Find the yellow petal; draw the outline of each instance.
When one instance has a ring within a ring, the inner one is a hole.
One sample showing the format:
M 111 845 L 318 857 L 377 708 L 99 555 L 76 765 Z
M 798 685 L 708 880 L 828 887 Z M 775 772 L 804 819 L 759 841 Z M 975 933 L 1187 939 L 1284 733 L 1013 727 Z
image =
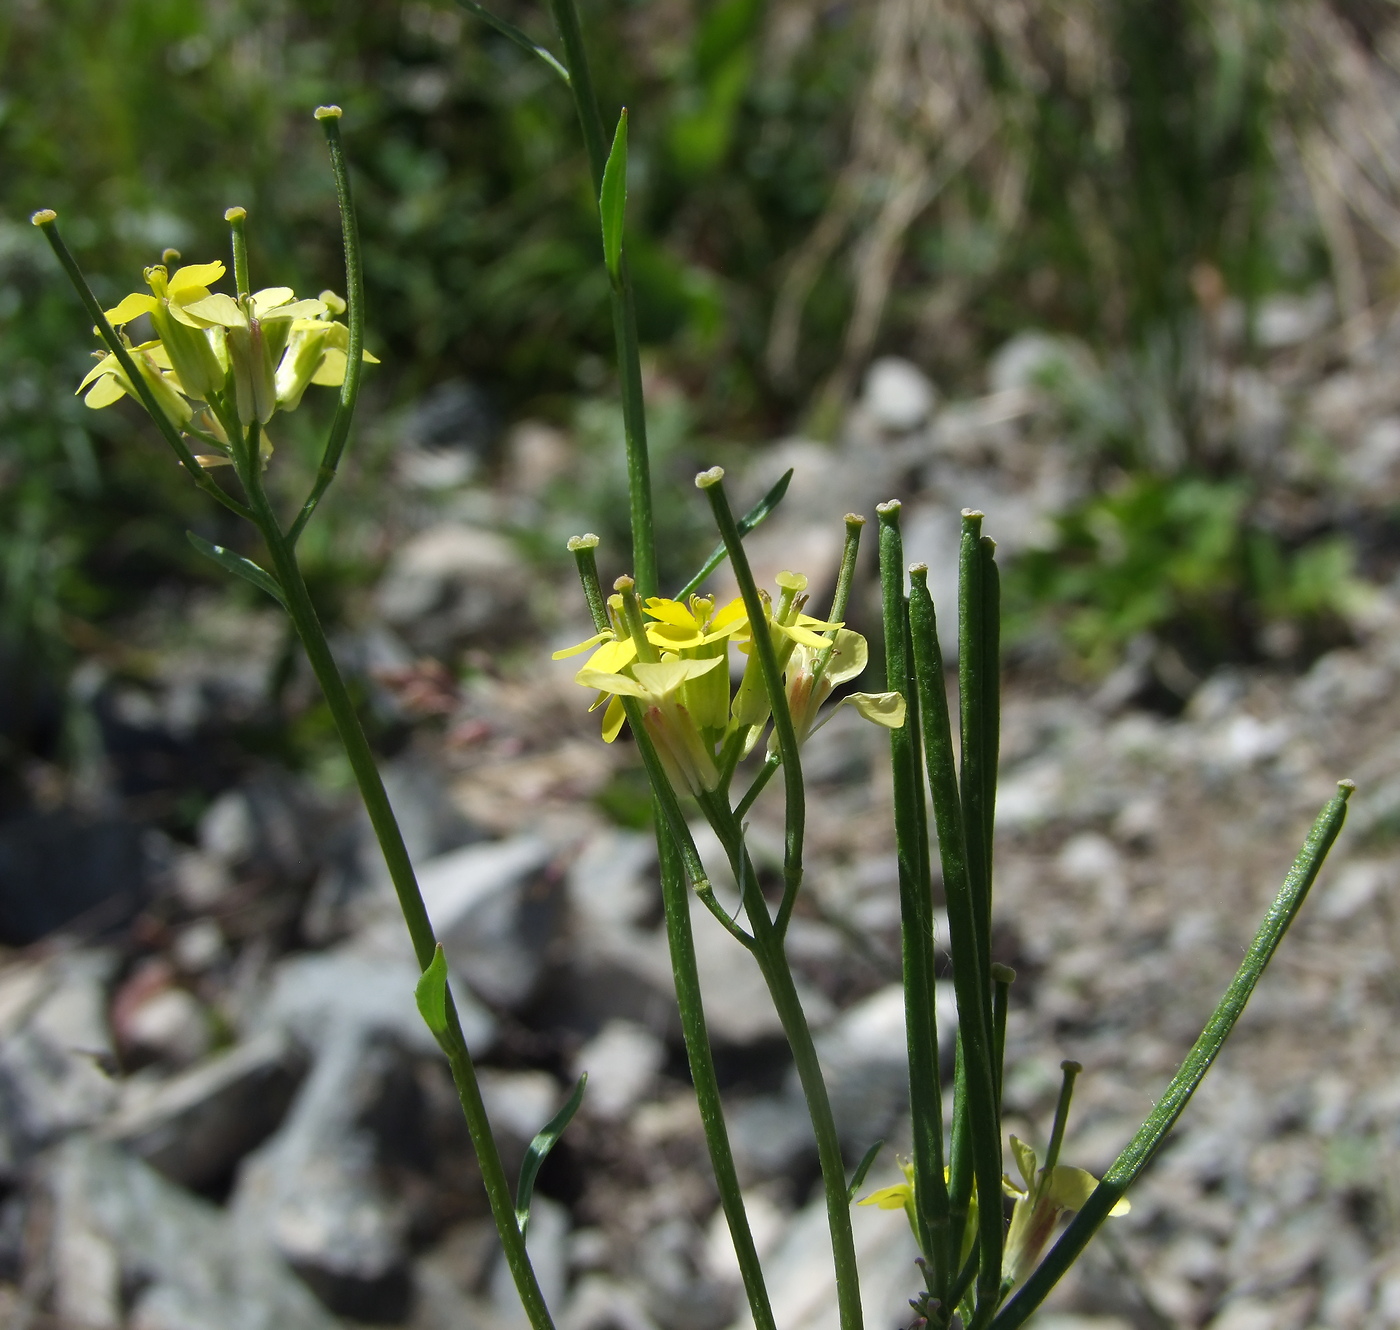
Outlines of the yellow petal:
M 901 1209 L 912 1197 L 912 1189 L 906 1183 L 877 1190 L 857 1203 L 861 1205 L 875 1205 L 882 1209 Z
M 629 637 L 618 640 L 604 642 L 586 663 L 587 668 L 609 673 L 616 673 L 623 669 L 636 658 L 636 645 Z
M 786 626 L 774 623 L 773 627 L 797 643 L 819 649 L 824 649 L 828 641 L 804 625 L 796 624 Z
M 1019 1170 L 1028 1189 L 1035 1188 L 1038 1165 L 1036 1153 L 1029 1145 L 1014 1135 L 1010 1135 L 1010 1144 Z
M 613 634 L 609 631 L 605 631 L 572 646 L 556 651 L 551 655 L 551 659 L 556 660 L 562 659 L 576 655 L 597 645 L 602 642 L 613 640 Z
M 723 657 L 711 657 L 706 659 L 676 659 L 653 663 L 638 663 L 633 667 L 634 673 L 649 695 L 655 698 L 665 697 L 679 688 L 682 684 L 705 674 L 719 666 L 723 661 Z
M 907 707 L 903 696 L 897 692 L 876 693 L 851 693 L 837 705 L 850 704 L 866 719 L 885 728 L 893 730 L 900 729 L 905 723 Z
M 626 719 L 625 709 L 619 697 L 613 696 L 609 701 L 607 709 L 604 714 L 602 728 L 602 736 L 605 742 L 611 743 L 616 739 Z
M 258 314 L 255 297 L 255 312 L 263 323 L 286 319 L 308 318 L 326 312 L 326 307 L 318 300 L 306 299 L 276 306 Z
M 837 632 L 825 675 L 833 687 L 856 677 L 865 670 L 868 659 L 868 646 L 865 638 L 852 630 L 842 629 Z
M 381 360 L 366 350 L 362 350 L 362 363 L 379 364 Z
M 261 290 L 252 294 L 253 311 L 256 317 L 262 318 L 275 307 L 285 305 L 296 297 L 292 287 L 274 287 Z
M 207 287 L 224 276 L 226 271 L 224 263 L 216 260 L 208 263 L 187 265 L 180 267 L 169 280 L 168 289 L 172 302 L 190 298 L 195 289 Z
M 84 401 L 87 406 L 94 409 L 100 409 L 119 400 L 127 394 L 115 374 L 104 374 L 85 396 Z
M 116 356 L 109 353 L 98 362 L 92 368 L 84 378 L 76 391 L 80 393 L 91 383 L 100 376 L 115 374 L 118 368 L 118 362 Z
M 610 673 L 585 667 L 576 674 L 575 679 L 582 686 L 617 695 L 645 698 L 649 696 L 648 690 L 635 680 L 625 675 Z
M 311 383 L 321 386 L 339 387 L 343 383 L 347 364 L 347 357 L 344 351 L 329 347 L 324 354 L 320 365 L 311 378 Z
M 713 631 L 730 624 L 740 625 L 747 622 L 747 615 L 742 598 L 735 598 L 714 615 L 710 621 L 710 629 Z
M 1085 1170 L 1065 1165 L 1057 1165 L 1053 1171 L 1048 1194 L 1052 1202 L 1061 1209 L 1075 1211 L 1081 1209 L 1098 1184 L 1098 1179 Z M 1120 1200 L 1119 1205 L 1126 1204 Z
M 114 327 L 119 327 L 152 310 L 157 304 L 156 298 L 151 295 L 133 292 L 124 297 L 117 306 L 104 312 L 107 319 Z
M 219 325 L 228 328 L 245 328 L 249 325 L 242 309 L 232 297 L 221 293 L 216 293 L 184 305 L 182 311 L 205 324 Z
M 654 597 L 645 602 L 644 609 L 651 617 L 663 623 L 687 630 L 693 635 L 699 633 L 700 626 L 691 610 L 679 601 Z

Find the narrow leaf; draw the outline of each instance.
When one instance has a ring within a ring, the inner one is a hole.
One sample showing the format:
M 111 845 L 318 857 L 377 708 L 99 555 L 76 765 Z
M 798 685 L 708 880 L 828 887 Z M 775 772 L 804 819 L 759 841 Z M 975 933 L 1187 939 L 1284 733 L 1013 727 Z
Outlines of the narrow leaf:
M 544 1161 L 561 1136 L 582 1103 L 587 1079 L 586 1071 L 580 1077 L 570 1097 L 558 1112 L 532 1140 L 521 1167 L 516 1200 L 516 1220 L 522 1236 L 526 1234 L 529 1218 L 530 1206 L 537 1175 Z
M 448 1030 L 447 1004 L 448 982 L 448 969 L 443 948 L 439 943 L 429 966 L 422 974 L 416 986 L 415 995 L 418 1008 L 426 1024 L 435 1037 L 441 1040 Z
M 555 72 L 567 86 L 572 82 L 569 70 L 546 48 L 536 43 L 521 30 L 493 13 L 474 0 L 457 0 L 458 4 L 470 13 L 479 18 L 522 49 L 536 56 Z
M 848 1191 L 848 1199 L 853 1201 L 857 1192 L 864 1182 L 869 1171 L 885 1142 L 881 1139 L 875 1142 L 867 1151 L 858 1164 L 852 1176 Z
M 785 495 L 794 472 L 790 468 L 748 513 L 743 516 L 737 524 L 741 537 L 747 535 L 777 507 Z M 722 541 L 712 552 L 700 569 L 676 595 L 675 599 L 683 601 L 695 591 L 725 559 L 726 551 Z
M 191 531 L 187 531 L 187 538 L 195 549 L 228 571 L 242 578 L 274 598 L 285 607 L 286 603 L 282 589 L 273 576 L 256 563 L 222 546 L 213 544 Z
M 599 200 L 605 261 L 610 274 L 615 281 L 619 279 L 625 219 L 627 187 L 627 137 L 628 111 L 623 107 L 604 171 Z

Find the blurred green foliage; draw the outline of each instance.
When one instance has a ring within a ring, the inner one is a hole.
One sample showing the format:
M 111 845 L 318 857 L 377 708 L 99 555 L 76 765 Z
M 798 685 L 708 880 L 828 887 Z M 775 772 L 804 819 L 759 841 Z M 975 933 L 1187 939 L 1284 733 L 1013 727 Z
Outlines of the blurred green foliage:
M 1215 480 L 1192 474 L 1169 477 L 1141 474 L 1122 477 L 1119 484 L 1058 519 L 1054 547 L 1023 554 L 1012 571 L 1011 598 L 1023 614 L 1030 608 L 1049 615 L 1089 676 L 1105 673 L 1134 639 L 1149 633 L 1170 644 L 1191 668 L 1203 671 L 1221 660 L 1257 657 L 1272 640 L 1278 654 L 1293 655 L 1346 637 L 1340 615 L 1357 597 L 1351 546 L 1343 536 L 1324 537 L 1289 549 L 1250 512 L 1249 486 L 1238 480 Z
M 0 579 L 0 662 L 16 697 L 48 685 L 96 626 L 136 604 L 163 578 L 216 581 L 181 538 L 185 525 L 228 544 L 247 539 L 196 495 L 132 412 L 89 412 L 71 396 L 91 346 L 76 305 L 25 217 L 53 206 L 101 298 L 116 301 L 167 245 L 194 262 L 225 253 L 224 207 L 247 206 L 255 280 L 311 292 L 344 284 L 332 184 L 310 109 L 331 100 L 344 106 L 366 261 L 371 346 L 385 363 L 369 377 L 368 419 L 452 377 L 480 386 L 502 420 L 530 413 L 578 428 L 589 484 L 553 496 L 558 513 L 614 511 L 616 430 L 608 407 L 612 342 L 594 206 L 568 94 L 546 67 L 445 0 L 67 0 L 11 0 L 0 8 L 0 171 L 7 203 L 0 229 Z M 1321 552 L 1303 559 L 1239 531 L 1252 483 L 1200 458 L 1196 373 L 1202 272 L 1252 307 L 1271 289 L 1305 287 L 1327 270 L 1311 219 L 1282 206 L 1273 131 L 1300 107 L 1284 104 L 1287 9 L 1261 0 L 1121 0 L 1026 6 L 1022 20 L 945 0 L 917 12 L 925 40 L 959 53 L 954 124 L 984 116 L 993 130 L 900 237 L 881 343 L 915 353 L 954 391 L 975 387 L 988 350 L 1027 325 L 1071 333 L 1129 366 L 1113 412 L 1068 419 L 1083 445 L 1142 475 L 1061 524 L 1062 556 L 1027 571 L 1028 603 L 1060 605 L 1077 651 L 1104 662 L 1138 629 L 1177 621 L 1228 655 L 1229 613 L 1255 620 L 1304 616 L 1328 595 Z M 631 108 L 629 249 L 650 373 L 669 390 L 654 399 L 659 476 L 683 468 L 694 440 L 763 441 L 789 427 L 842 357 L 863 222 L 836 244 L 802 301 L 796 375 L 773 375 L 764 356 L 784 276 L 834 205 L 869 108 L 879 102 L 879 25 L 888 6 L 836 0 L 589 0 L 584 9 L 606 123 Z M 375 484 L 393 444 L 363 429 L 345 480 L 303 546 L 326 614 L 373 571 Z M 309 467 L 320 407 L 307 404 L 277 443 Z M 502 16 L 552 45 L 544 4 L 497 0 Z M 681 575 L 692 509 L 680 499 L 665 518 Z M 1155 447 L 1153 413 L 1164 400 L 1174 446 Z M 866 203 L 880 206 L 879 161 Z

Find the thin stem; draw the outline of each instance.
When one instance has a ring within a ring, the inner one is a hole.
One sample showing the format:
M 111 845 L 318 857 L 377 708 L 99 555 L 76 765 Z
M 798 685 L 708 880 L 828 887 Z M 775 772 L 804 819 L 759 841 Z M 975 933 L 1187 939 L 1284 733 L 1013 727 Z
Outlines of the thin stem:
M 759 908 L 748 911 L 754 939 L 753 953 L 760 966 L 791 1049 L 816 1139 L 835 1266 L 839 1319 L 842 1330 L 861 1330 L 863 1322 L 848 1191 L 839 1137 L 813 1039 L 785 955 L 782 938 L 762 903 L 754 870 L 743 841 L 741 827 L 721 800 L 711 796 L 701 798 L 701 805 L 722 843 L 737 881 L 759 899 Z
M 773 775 L 781 765 L 781 758 L 774 754 L 770 754 L 750 786 L 734 810 L 736 819 L 741 821 Z
M 916 1210 L 922 1246 L 930 1261 L 934 1289 L 941 1292 L 951 1278 L 949 1197 L 944 1175 L 942 1106 L 935 1000 L 935 966 L 932 889 L 923 779 L 920 764 L 919 700 L 914 683 L 908 611 L 905 598 L 902 542 L 899 524 L 900 505 L 895 500 L 878 506 L 880 566 L 887 678 L 886 688 L 902 692 L 907 700 L 905 725 L 889 731 L 901 917 L 901 949 L 912 1120 Z
M 784 776 L 786 815 L 783 901 L 779 911 L 778 933 L 781 938 L 801 884 L 805 817 L 805 788 L 802 776 L 798 744 L 768 622 L 768 615 L 759 594 L 723 485 L 723 469 L 715 467 L 697 477 L 696 483 L 705 493 L 726 549 L 748 615 L 753 647 L 768 697 Z
M 1338 790 L 1319 815 L 1233 979 L 1162 1098 L 1033 1274 L 993 1321 L 991 1330 L 1012 1330 L 1026 1321 L 1082 1251 L 1120 1198 L 1143 1171 L 1204 1078 L 1245 1007 L 1256 984 L 1300 908 L 1344 822 L 1347 800 L 1355 788 L 1351 781 L 1341 781 Z
M 748 1220 L 722 1110 L 721 1096 L 708 1037 L 694 945 L 684 867 L 676 841 L 662 829 L 664 815 L 658 810 L 656 817 L 664 909 L 675 987 L 688 1061 L 721 1204 L 734 1246 L 756 1330 L 775 1330 L 775 1324 L 759 1258 Z
M 134 362 L 127 348 L 110 324 L 58 229 L 56 215 L 52 210 L 43 210 L 33 215 L 33 222 L 40 228 L 89 315 L 101 339 L 115 357 L 144 407 L 184 468 L 198 486 L 226 508 L 244 518 L 252 521 L 252 513 L 249 507 L 224 491 L 200 465 L 186 444 L 179 430 L 166 416 Z
M 645 408 L 634 297 L 624 243 L 616 278 L 611 286 L 611 306 L 620 383 L 629 484 L 629 508 L 632 531 L 633 571 L 642 599 L 658 594 L 653 514 Z M 591 77 L 587 52 L 574 0 L 551 0 L 551 8 L 563 43 L 572 92 L 589 162 L 595 200 L 601 191 L 607 156 L 607 141 Z
M 1050 1140 L 1046 1152 L 1043 1167 L 1043 1176 L 1048 1178 L 1058 1162 L 1065 1133 L 1075 1080 L 1083 1069 L 1082 1064 L 1073 1060 L 1065 1060 L 1061 1062 L 1062 1082 L 1055 1112 Z
M 313 486 L 288 533 L 288 539 L 294 547 L 325 492 L 336 476 L 352 424 L 363 372 L 364 313 L 364 283 L 357 222 L 348 167 L 340 131 L 341 108 L 330 106 L 318 108 L 315 114 L 325 134 L 337 193 L 346 266 L 346 317 L 348 332 L 345 375 L 342 382 L 339 400 Z
M 253 518 L 264 538 L 293 623 L 328 704 L 390 874 L 420 968 L 427 970 L 436 952 L 437 940 L 420 891 L 412 864 L 368 742 L 309 595 L 289 538 L 283 535 L 261 483 L 259 459 L 254 455 L 248 471 Z M 447 1030 L 442 1042 L 479 1163 L 493 1217 L 516 1288 L 533 1330 L 553 1330 L 553 1324 L 531 1265 L 516 1219 L 514 1200 L 493 1135 L 451 991 L 447 991 Z

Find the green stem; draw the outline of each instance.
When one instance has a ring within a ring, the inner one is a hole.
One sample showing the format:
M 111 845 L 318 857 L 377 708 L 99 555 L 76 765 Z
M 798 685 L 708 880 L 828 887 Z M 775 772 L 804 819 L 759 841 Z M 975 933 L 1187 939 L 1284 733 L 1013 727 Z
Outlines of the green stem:
M 664 909 L 674 980 L 688 1061 L 721 1204 L 734 1246 L 756 1330 L 775 1330 L 775 1324 L 759 1258 L 748 1220 L 722 1110 L 722 1103 L 707 1030 L 694 945 L 687 888 L 681 854 L 673 838 L 663 830 L 663 814 L 656 815 Z
M 900 505 L 893 501 L 878 506 L 880 570 L 888 689 L 901 691 L 906 699 L 906 724 L 890 732 L 901 923 L 901 945 L 912 1123 L 916 1210 L 922 1247 L 930 1262 L 933 1291 L 944 1291 L 953 1273 L 949 1197 L 944 1173 L 942 1104 L 935 1002 L 935 961 L 932 890 L 924 789 L 920 765 L 920 701 L 914 682 L 908 607 L 905 600 L 902 542 L 899 524 Z
M 293 623 L 329 707 L 391 877 L 420 968 L 426 970 L 435 956 L 437 940 L 416 880 L 415 872 L 367 739 L 312 602 L 288 537 L 282 532 L 260 481 L 260 462 L 254 454 L 246 476 L 254 520 L 264 538 Z M 442 1042 L 479 1163 L 491 1210 L 516 1287 L 533 1330 L 553 1330 L 553 1324 L 531 1265 L 516 1218 L 514 1201 L 493 1135 L 451 991 L 447 993 L 448 1030 Z
M 355 411 L 363 371 L 364 303 L 363 269 L 349 171 L 340 132 L 341 113 L 339 107 L 320 107 L 315 114 L 325 134 L 337 192 L 346 265 L 346 290 L 348 339 L 345 373 L 336 410 L 314 483 L 288 534 L 288 541 L 294 546 L 327 489 L 335 478 L 348 438 Z
M 792 1053 L 816 1138 L 834 1260 L 839 1318 L 842 1330 L 861 1330 L 863 1322 L 847 1182 L 839 1137 L 817 1053 L 784 950 L 782 937 L 763 904 L 754 871 L 745 847 L 741 828 L 723 802 L 713 796 L 700 799 L 701 806 L 719 837 L 745 899 L 757 899 L 757 907 L 748 910 L 754 943 L 752 950 L 769 990 Z
M 743 818 L 781 764 L 781 759 L 775 755 L 769 755 L 747 791 L 734 810 L 736 819 L 742 823 Z
M 634 298 L 624 244 L 617 277 L 612 283 L 611 306 L 619 373 L 629 485 L 629 502 L 633 550 L 633 571 L 642 600 L 658 594 L 653 512 L 644 399 Z M 570 83 L 589 162 L 595 200 L 601 191 L 607 156 L 607 141 L 591 77 L 587 52 L 574 0 L 551 0 L 551 6 L 564 48 Z
M 167 417 L 142 377 L 125 345 L 110 324 L 58 229 L 56 215 L 49 209 L 34 214 L 33 221 L 40 228 L 89 315 L 101 339 L 118 361 L 142 404 L 184 468 L 198 486 L 227 509 L 246 519 L 252 520 L 252 511 L 236 498 L 222 490 L 209 473 L 201 467 L 176 427 Z
M 784 778 L 786 812 L 784 872 L 784 894 L 776 925 L 779 937 L 783 935 L 801 884 L 805 819 L 805 790 L 800 763 L 799 748 L 764 604 L 761 599 L 723 485 L 723 470 L 717 466 L 697 477 L 696 484 L 706 493 L 745 606 L 751 631 L 751 639 L 769 701 Z
M 1300 908 L 1344 822 L 1347 800 L 1355 788 L 1351 781 L 1341 781 L 1338 790 L 1319 815 L 1233 979 L 1174 1078 L 1152 1112 L 1047 1255 L 1019 1291 L 992 1322 L 992 1330 L 1010 1330 L 1024 1323 L 1080 1254 L 1121 1197 L 1144 1170 L 1203 1079 L 1245 1007 L 1254 988 Z

